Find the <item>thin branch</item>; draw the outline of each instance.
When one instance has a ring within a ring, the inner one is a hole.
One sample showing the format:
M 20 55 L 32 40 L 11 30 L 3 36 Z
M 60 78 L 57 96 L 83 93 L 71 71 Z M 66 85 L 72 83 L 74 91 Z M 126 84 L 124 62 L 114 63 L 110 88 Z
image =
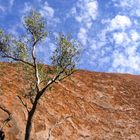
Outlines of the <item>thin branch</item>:
M 18 61 L 28 65 L 33 67 L 33 65 L 29 62 L 23 60 L 19 58 L 16 58 L 5 53 L 4 54 L 2 57 L 4 57 L 12 59 L 16 61 Z
M 58 79 L 58 81 L 61 81 L 68 77 L 72 75 L 76 70 L 72 71 L 71 73 L 67 74 L 65 74 L 67 75 L 63 77 Z
M 71 117 L 73 116 L 67 116 L 64 118 L 59 120 L 50 128 L 49 129 L 48 136 L 47 140 L 50 140 L 52 131 L 59 125 Z
M 11 115 L 10 111 L 5 108 L 1 106 L 0 105 L 0 109 L 8 114 L 8 118 L 5 119 L 2 126 L 1 125 L 0 131 L 2 131 L 4 127 L 4 125 L 5 127 L 7 123 L 12 119 L 12 115 Z
M 60 72 L 58 72 L 60 73 L 56 75 L 52 80 L 48 82 L 44 88 L 39 92 L 38 98 L 40 98 L 44 93 L 47 88 L 52 84 L 56 82 L 56 81 L 65 70 L 64 69 Z
M 27 104 L 25 103 L 24 102 L 20 96 L 18 94 L 17 96 L 18 98 L 27 111 L 28 113 L 29 111 Z
M 58 80 L 60 79 L 58 78 L 60 77 L 63 72 L 64 74 L 65 69 L 66 71 L 67 66 L 65 66 L 62 71 L 59 72 L 52 80 L 48 82 L 44 88 L 38 93 L 35 99 L 36 100 L 37 98 L 37 100 L 43 95 L 45 91 L 50 85 L 54 83 Z M 69 74 L 62 78 L 60 80 L 62 80 L 67 77 L 71 75 L 73 73 Z

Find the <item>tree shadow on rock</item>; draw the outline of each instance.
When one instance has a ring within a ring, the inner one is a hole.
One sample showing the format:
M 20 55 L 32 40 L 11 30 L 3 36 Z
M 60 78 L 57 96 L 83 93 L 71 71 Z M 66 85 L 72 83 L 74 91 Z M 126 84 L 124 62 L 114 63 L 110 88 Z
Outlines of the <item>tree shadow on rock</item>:
M 0 140 L 4 140 L 5 138 L 5 136 L 4 131 L 0 130 Z

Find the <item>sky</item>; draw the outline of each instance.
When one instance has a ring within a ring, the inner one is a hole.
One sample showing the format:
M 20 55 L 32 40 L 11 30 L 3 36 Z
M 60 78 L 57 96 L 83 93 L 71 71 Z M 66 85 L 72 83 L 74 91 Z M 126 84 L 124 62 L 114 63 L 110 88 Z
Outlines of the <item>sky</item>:
M 47 29 L 50 33 L 52 37 L 46 39 L 43 44 L 39 47 L 37 52 L 39 58 L 46 63 L 49 63 L 49 59 L 52 52 L 56 46 L 53 38 L 59 33 L 67 34 L 71 34 L 73 38 L 79 41 L 82 45 L 82 53 L 79 64 L 78 63 L 78 68 L 83 69 L 94 71 L 105 72 L 114 72 L 123 73 L 140 74 L 140 5 L 140 0 L 0 0 L 0 28 L 2 28 L 8 32 L 12 33 L 16 36 L 20 34 L 23 28 L 22 21 L 24 16 L 29 13 L 30 9 L 35 9 L 40 12 L 42 16 L 46 19 Z

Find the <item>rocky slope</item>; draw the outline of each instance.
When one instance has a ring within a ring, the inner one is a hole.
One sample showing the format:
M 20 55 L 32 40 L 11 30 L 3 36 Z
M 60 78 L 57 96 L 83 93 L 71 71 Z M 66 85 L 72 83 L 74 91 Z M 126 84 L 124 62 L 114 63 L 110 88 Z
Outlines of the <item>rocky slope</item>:
M 32 136 L 31 140 L 47 140 L 49 133 L 50 135 L 50 140 L 140 140 L 140 76 L 129 75 L 125 74 L 118 74 L 100 73 L 78 70 L 69 80 L 69 78 L 60 83 L 55 84 L 52 89 L 43 97 L 38 106 L 37 112 L 36 112 L 33 123 Z M 6 140 L 23 140 L 25 125 L 27 114 L 25 109 L 17 97 L 17 96 L 27 91 L 24 89 L 28 84 L 23 75 L 22 70 L 17 70 L 15 64 L 4 63 L 0 63 L 0 105 L 8 109 L 12 114 L 12 120 L 4 127 L 4 131 L 6 135 Z M 0 110 L 0 127 L 4 120 L 4 119 L 8 117 L 4 111 Z

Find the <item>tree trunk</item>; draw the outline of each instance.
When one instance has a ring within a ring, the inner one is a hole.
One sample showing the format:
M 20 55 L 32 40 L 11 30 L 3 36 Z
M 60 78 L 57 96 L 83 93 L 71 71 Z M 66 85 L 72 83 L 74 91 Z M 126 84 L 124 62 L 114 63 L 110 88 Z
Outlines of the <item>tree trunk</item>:
M 28 114 L 27 122 L 26 126 L 25 135 L 25 139 L 23 140 L 30 140 L 30 135 L 32 127 L 32 121 L 34 114 L 35 113 L 38 102 L 38 100 L 36 100 L 33 104 L 32 108 Z

